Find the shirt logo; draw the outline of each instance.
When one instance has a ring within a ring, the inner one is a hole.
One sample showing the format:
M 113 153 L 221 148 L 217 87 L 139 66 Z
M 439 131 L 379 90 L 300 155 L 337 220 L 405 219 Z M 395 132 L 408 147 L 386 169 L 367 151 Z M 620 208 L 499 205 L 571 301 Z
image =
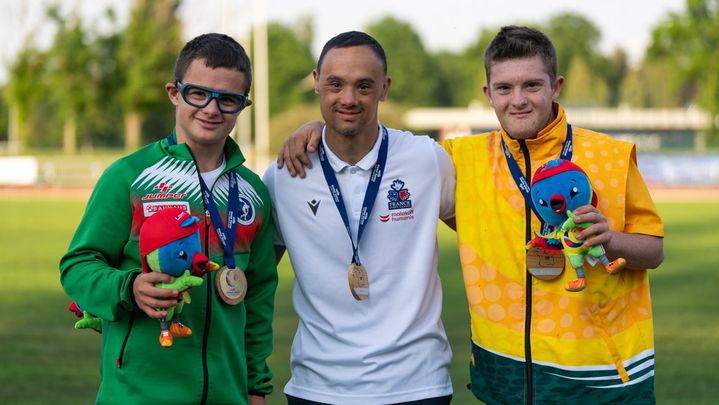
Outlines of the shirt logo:
M 179 208 L 184 210 L 189 213 L 191 211 L 189 202 L 185 201 L 150 201 L 142 203 L 143 209 L 143 214 L 145 218 L 149 217 L 155 213 L 163 209 L 170 208 Z
M 142 198 L 143 201 L 158 200 L 178 199 L 183 199 L 188 195 L 185 193 L 173 193 L 169 191 L 175 187 L 163 181 L 162 181 L 151 188 L 158 191 L 155 193 L 151 193 L 145 194 Z
M 254 220 L 256 215 L 256 211 L 250 200 L 246 197 L 241 195 L 239 198 L 240 202 L 240 206 L 238 218 L 238 223 L 242 225 L 250 225 Z
M 165 183 L 166 182 L 162 182 L 157 185 L 153 187 L 153 189 L 160 190 L 161 193 L 166 193 L 171 189 L 174 187 L 170 185 Z
M 412 195 L 406 187 L 405 189 L 405 182 L 399 179 L 395 179 L 390 187 L 388 194 L 388 200 L 389 198 L 388 206 L 388 210 L 408 209 L 412 208 L 412 201 L 408 198 Z
M 314 199 L 310 201 L 307 201 L 307 203 L 312 211 L 312 212 L 315 217 L 317 212 L 320 204 L 320 201 L 314 200 Z

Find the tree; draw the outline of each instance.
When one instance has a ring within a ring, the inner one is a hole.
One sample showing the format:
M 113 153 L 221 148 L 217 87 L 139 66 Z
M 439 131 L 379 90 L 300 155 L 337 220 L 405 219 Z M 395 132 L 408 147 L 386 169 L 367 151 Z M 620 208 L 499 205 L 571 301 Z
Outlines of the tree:
M 125 135 L 125 148 L 132 151 L 140 145 L 143 117 L 150 112 L 167 110 L 164 88 L 165 83 L 173 81 L 174 76 L 173 69 L 175 60 L 181 46 L 180 37 L 181 24 L 176 16 L 179 0 L 136 0 L 118 54 L 118 58 L 126 74 L 121 97 L 124 111 Z
M 671 83 L 671 78 L 674 74 L 672 67 L 665 63 L 657 63 L 645 59 L 642 64 L 637 69 L 631 70 L 626 74 L 622 86 L 621 103 L 632 107 L 641 108 L 656 108 L 681 107 L 680 97 L 677 97 L 677 90 Z
M 96 88 L 94 94 L 96 98 L 86 109 L 86 114 L 83 119 L 87 133 L 85 141 L 93 145 L 110 146 L 121 146 L 123 141 L 122 131 L 123 123 L 123 112 L 121 102 L 121 92 L 125 77 L 124 66 L 118 62 L 118 54 L 123 36 L 124 27 L 119 27 L 117 19 L 111 7 L 106 10 L 106 19 L 113 27 L 108 34 L 97 35 L 91 44 L 93 48 L 93 53 L 96 57 L 90 69 Z
M 628 63 L 628 58 L 626 52 L 620 48 L 614 51 L 614 53 L 607 58 L 605 58 L 606 66 L 603 70 L 605 72 L 604 76 L 606 81 L 608 95 L 607 100 L 607 104 L 611 107 L 617 107 L 621 99 L 622 84 L 629 70 Z
M 662 61 L 670 65 L 675 73 L 674 77 L 679 82 L 679 97 L 692 95 L 691 88 L 697 92 L 693 98 L 701 107 L 705 108 L 710 117 L 708 132 L 715 143 L 719 141 L 719 131 L 716 120 L 719 110 L 719 0 L 687 0 L 685 12 L 679 13 L 672 13 L 653 30 L 651 43 L 647 57 L 651 61 Z
M 448 100 L 443 105 L 465 107 L 474 102 L 486 103 L 482 88 L 486 81 L 486 76 L 484 66 L 484 52 L 499 29 L 483 29 L 475 40 L 459 53 L 441 52 L 433 56 L 440 70 L 441 83 L 440 100 Z
M 48 11 L 49 18 L 57 24 L 58 30 L 48 54 L 47 72 L 49 93 L 57 112 L 59 120 L 63 126 L 63 149 L 65 153 L 72 153 L 76 152 L 77 126 L 77 118 L 85 113 L 86 107 L 98 98 L 92 94 L 97 90 L 90 71 L 90 64 L 97 59 L 87 41 L 86 34 L 81 25 L 79 17 L 75 15 L 65 18 L 61 16 L 57 7 L 51 7 Z
M 617 105 L 619 99 L 620 85 L 623 80 L 627 68 L 626 55 L 623 50 L 618 50 L 609 59 L 599 51 L 598 46 L 601 39 L 601 32 L 593 22 L 581 15 L 573 13 L 561 13 L 550 18 L 543 30 L 552 41 L 556 49 L 558 74 L 566 75 L 568 84 L 574 83 L 575 89 L 580 86 L 598 86 L 594 82 L 599 79 L 604 82 L 602 86 L 604 90 L 601 96 L 595 96 L 593 104 L 604 105 Z M 578 78 L 569 74 L 573 63 L 577 63 L 577 58 L 583 59 L 582 63 L 586 66 L 588 75 L 584 78 L 591 80 L 577 83 Z
M 439 67 L 432 57 L 426 51 L 418 35 L 409 24 L 391 17 L 385 17 L 366 26 L 366 32 L 374 37 L 383 45 L 388 61 L 388 72 L 391 77 L 393 72 L 397 73 L 393 78 L 389 95 L 389 99 L 397 103 L 409 106 L 435 106 L 441 104 L 436 96 L 440 93 Z
M 557 55 L 557 65 L 558 73 L 563 75 L 568 72 L 573 59 L 576 57 L 584 58 L 591 71 L 596 73 L 596 68 L 598 67 L 600 56 L 597 46 L 601 38 L 601 33 L 594 23 L 583 16 L 573 13 L 562 13 L 551 17 L 543 30 L 548 36 L 554 45 Z
M 19 152 L 29 147 L 30 138 L 28 128 L 29 115 L 33 108 L 43 96 L 47 90 L 43 81 L 46 58 L 45 54 L 30 45 L 33 41 L 31 35 L 9 68 L 9 80 L 5 89 L 5 93 L 10 110 L 8 137 L 10 147 Z
M 567 75 L 572 80 L 567 80 L 564 85 L 561 95 L 561 102 L 567 106 L 578 107 L 597 107 L 602 105 L 607 96 L 607 88 L 605 82 L 601 79 L 592 74 L 585 58 L 575 56 L 570 65 Z
M 294 31 L 290 28 L 277 22 L 269 23 L 268 32 L 269 84 L 270 116 L 273 116 L 295 105 L 305 103 L 313 100 L 311 73 L 315 63 L 311 49 L 312 27 L 310 20 L 306 19 L 299 24 L 300 31 Z

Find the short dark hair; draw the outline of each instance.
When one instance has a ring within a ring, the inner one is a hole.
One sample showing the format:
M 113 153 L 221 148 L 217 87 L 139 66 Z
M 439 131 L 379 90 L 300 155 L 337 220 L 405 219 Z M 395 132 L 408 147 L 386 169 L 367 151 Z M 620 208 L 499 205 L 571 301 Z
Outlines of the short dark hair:
M 490 80 L 490 68 L 492 63 L 513 59 L 532 57 L 537 55 L 541 57 L 552 82 L 557 78 L 557 59 L 555 49 L 551 41 L 545 34 L 538 30 L 532 28 L 521 26 L 504 26 L 490 43 L 484 55 L 484 64 L 486 72 L 487 84 Z
M 251 65 L 250 59 L 242 46 L 232 38 L 224 34 L 216 33 L 209 33 L 198 36 L 191 40 L 182 48 L 175 65 L 174 75 L 176 81 L 181 81 L 190 65 L 194 60 L 199 59 L 204 60 L 206 66 L 213 69 L 221 67 L 224 68 L 235 69 L 245 74 L 246 80 L 246 86 L 245 93 L 248 94 L 250 90 L 252 80 Z
M 371 36 L 363 32 L 355 31 L 347 31 L 349 32 L 344 32 L 330 39 L 324 46 L 319 57 L 316 70 L 320 72 L 321 66 L 325 56 L 332 48 L 345 48 L 357 46 L 369 46 L 370 48 L 380 60 L 383 66 L 383 73 L 387 74 L 387 59 L 383 48 L 377 40 Z

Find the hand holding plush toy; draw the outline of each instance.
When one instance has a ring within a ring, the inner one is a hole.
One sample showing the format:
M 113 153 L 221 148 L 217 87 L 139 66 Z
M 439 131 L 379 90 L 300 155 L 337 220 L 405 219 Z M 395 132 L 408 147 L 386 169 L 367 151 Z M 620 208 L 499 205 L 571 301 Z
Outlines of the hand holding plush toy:
M 188 304 L 192 301 L 187 290 L 203 283 L 202 277 L 205 273 L 218 269 L 219 265 L 211 261 L 201 253 L 199 230 L 197 223 L 199 219 L 192 216 L 180 208 L 166 208 L 155 213 L 144 222 L 140 231 L 139 241 L 143 272 L 161 272 L 169 274 L 175 278 L 173 283 L 158 283 L 155 287 L 176 289 L 179 293 L 177 306 L 167 308 L 167 316 L 160 321 L 161 331 L 159 340 L 162 347 L 171 347 L 173 343 L 173 337 L 184 337 L 193 335 L 191 329 L 181 322 L 181 314 L 184 304 Z
M 551 249 L 551 246 L 559 246 L 560 241 L 562 250 L 569 260 L 577 275 L 576 279 L 567 283 L 565 289 L 573 292 L 582 290 L 587 286 L 583 269 L 583 263 L 585 259 L 592 264 L 599 258 L 608 274 L 615 274 L 624 268 L 626 262 L 622 257 L 610 262 L 607 258 L 602 245 L 586 246 L 583 241 L 577 238 L 575 234 L 592 225 L 592 223 L 575 224 L 573 211 L 577 208 L 591 203 L 596 207 L 596 196 L 593 192 L 587 175 L 580 167 L 568 160 L 556 159 L 548 162 L 537 170 L 532 178 L 531 197 L 536 210 L 543 221 L 555 227 L 556 230 L 546 235 L 537 233 L 537 237 L 528 243 L 528 248 L 535 247 L 542 249 Z

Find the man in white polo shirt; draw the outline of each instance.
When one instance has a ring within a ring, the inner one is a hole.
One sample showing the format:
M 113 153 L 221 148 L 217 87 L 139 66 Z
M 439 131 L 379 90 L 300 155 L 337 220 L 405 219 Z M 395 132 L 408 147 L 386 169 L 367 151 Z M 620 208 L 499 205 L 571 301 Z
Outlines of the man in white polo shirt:
M 378 104 L 386 98 L 391 82 L 383 49 L 375 39 L 364 33 L 352 31 L 340 34 L 325 44 L 313 75 L 323 117 L 326 123 L 319 152 L 310 155 L 313 164 L 304 179 L 292 178 L 286 168 L 279 171 L 274 164 L 268 168 L 264 180 L 269 189 L 275 212 L 279 258 L 287 247 L 295 274 L 293 302 L 300 319 L 291 350 L 291 378 L 284 390 L 290 404 L 447 404 L 451 402 L 452 387 L 450 376 L 451 350 L 440 318 L 442 295 L 437 268 L 437 220 L 454 218 L 454 169 L 448 155 L 430 138 L 383 127 L 377 119 Z

